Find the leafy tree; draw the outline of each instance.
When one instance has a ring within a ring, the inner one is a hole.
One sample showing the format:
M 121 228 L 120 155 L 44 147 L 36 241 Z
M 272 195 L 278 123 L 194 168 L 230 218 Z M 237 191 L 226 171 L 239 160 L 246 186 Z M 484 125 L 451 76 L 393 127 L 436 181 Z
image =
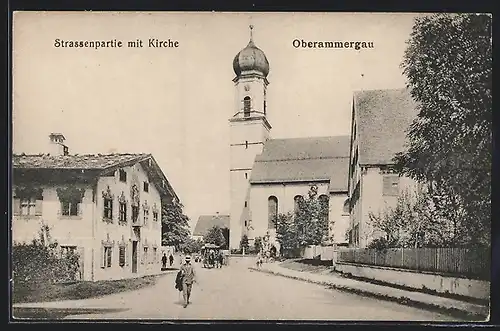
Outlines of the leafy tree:
M 173 246 L 177 249 L 190 238 L 189 223 L 189 218 L 183 212 L 183 205 L 178 202 L 174 201 L 170 204 L 162 203 L 162 244 L 168 246 Z
M 298 200 L 298 207 L 295 211 L 294 218 L 297 230 L 297 234 L 300 246 L 303 247 L 310 245 L 318 245 L 322 243 L 327 239 L 328 233 L 328 204 L 323 204 L 318 198 L 316 188 L 312 187 L 309 191 L 307 196 Z
M 218 246 L 225 246 L 226 244 L 226 240 L 220 227 L 216 225 L 213 226 L 213 227 L 208 230 L 204 237 L 204 242 L 208 244 L 208 243 L 217 245 Z
M 247 253 L 249 248 L 249 243 L 248 236 L 245 234 L 244 234 L 241 239 L 240 242 L 240 249 L 245 250 Z
M 300 249 L 300 244 L 298 235 L 297 226 L 295 222 L 293 213 L 289 212 L 290 213 L 283 214 L 281 213 L 277 215 L 276 229 L 277 239 L 280 244 L 283 254 L 290 255 L 294 255 L 299 247 Z
M 260 237 L 256 237 L 254 240 L 254 249 L 256 252 L 260 252 L 262 249 L 262 238 Z
M 492 123 L 492 33 L 491 16 L 472 14 L 433 14 L 416 20 L 404 57 L 402 67 L 407 78 L 412 97 L 417 103 L 419 114 L 411 126 L 408 134 L 409 144 L 407 152 L 397 155 L 396 160 L 397 167 L 405 174 L 420 181 L 430 183 L 431 190 L 439 191 L 439 195 L 447 199 L 441 208 L 446 218 L 452 218 L 459 213 L 461 217 L 461 226 L 469 231 L 469 245 L 488 245 L 490 241 L 491 197 Z
M 187 254 L 191 254 L 200 252 L 204 244 L 202 240 L 198 239 L 196 240 L 192 238 L 188 238 L 187 240 L 180 245 L 180 250 L 185 253 Z

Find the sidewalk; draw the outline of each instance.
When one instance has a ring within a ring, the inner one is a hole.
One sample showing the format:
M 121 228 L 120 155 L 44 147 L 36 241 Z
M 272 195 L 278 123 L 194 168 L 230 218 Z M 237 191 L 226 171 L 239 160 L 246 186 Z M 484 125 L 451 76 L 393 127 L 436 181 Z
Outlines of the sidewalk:
M 484 321 L 489 315 L 489 307 L 481 305 L 442 297 L 434 295 L 383 286 L 346 278 L 336 274 L 317 274 L 292 270 L 281 266 L 277 263 L 264 263 L 260 269 L 253 267 L 248 268 L 252 270 L 304 281 L 331 287 L 337 290 L 345 291 L 385 300 L 394 301 L 404 304 L 408 304 L 423 308 L 444 310 L 451 314 L 466 316 L 475 320 L 480 320 Z

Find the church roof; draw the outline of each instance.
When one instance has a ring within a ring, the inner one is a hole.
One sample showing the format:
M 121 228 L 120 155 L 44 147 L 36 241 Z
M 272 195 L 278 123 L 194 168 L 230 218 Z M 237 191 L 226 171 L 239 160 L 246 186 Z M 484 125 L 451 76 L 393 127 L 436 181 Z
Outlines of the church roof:
M 209 229 L 216 225 L 222 228 L 229 228 L 230 224 L 230 220 L 229 215 L 201 215 L 198 219 L 197 223 L 193 232 L 193 236 L 203 236 L 207 233 Z
M 330 191 L 347 191 L 347 185 L 348 168 L 349 156 L 349 136 L 333 136 L 331 137 L 316 137 L 281 139 L 272 139 L 267 141 L 264 146 L 262 153 L 256 157 L 250 180 L 250 184 L 314 181 L 326 181 L 330 182 Z
M 417 114 L 416 104 L 407 89 L 391 89 L 389 90 L 372 90 L 358 91 L 354 93 L 354 109 L 359 135 L 359 161 L 360 165 L 368 165 L 391 164 L 396 153 L 403 151 L 407 132 L 411 123 Z

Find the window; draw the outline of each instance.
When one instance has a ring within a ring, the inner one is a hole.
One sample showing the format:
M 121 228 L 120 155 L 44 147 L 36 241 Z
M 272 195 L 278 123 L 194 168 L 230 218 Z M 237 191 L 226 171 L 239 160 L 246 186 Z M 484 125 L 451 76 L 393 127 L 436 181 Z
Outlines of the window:
M 119 171 L 119 180 L 122 182 L 126 182 L 127 180 L 127 174 L 125 170 L 121 169 Z
M 245 179 L 248 179 L 248 173 L 245 172 Z
M 77 253 L 76 252 L 77 247 L 75 246 L 65 246 L 61 245 L 60 247 L 61 251 L 61 257 L 62 257 L 70 255 Z
M 266 116 L 267 100 L 266 102 L 267 91 L 265 87 L 264 89 L 264 109 L 263 113 L 264 111 L 264 116 Z
M 125 266 L 125 260 L 126 262 L 125 253 L 126 247 L 123 245 L 119 247 L 119 264 L 121 267 Z
M 36 213 L 36 199 L 34 198 L 28 198 L 24 199 L 21 199 L 20 204 L 21 208 L 20 209 L 20 215 L 35 215 Z
M 139 212 L 139 207 L 137 206 L 132 206 L 132 221 L 133 223 L 137 223 L 138 222 Z
M 112 247 L 110 246 L 105 246 L 104 249 L 103 259 L 104 259 L 103 263 L 103 267 L 106 268 L 107 268 L 111 267 L 112 263 Z
M 143 264 L 148 263 L 148 248 L 147 246 L 143 248 L 144 253 L 143 254 L 143 258 L 142 262 Z
M 119 221 L 122 222 L 127 222 L 127 206 L 126 202 L 120 202 L 119 205 Z
M 153 247 L 153 259 L 149 262 L 152 263 L 153 263 L 157 261 L 157 248 L 155 247 Z
M 301 205 L 303 201 L 303 196 L 299 195 L 296 195 L 294 198 L 294 211 L 297 212 L 300 210 Z
M 384 175 L 383 178 L 383 195 L 386 196 L 398 196 L 399 190 L 399 183 L 400 179 L 399 175 L 394 175 L 390 174 L 392 175 Z
M 278 214 L 278 199 L 274 196 L 270 196 L 268 199 L 268 229 L 272 229 L 275 228 L 275 224 L 276 218 Z
M 112 220 L 113 218 L 113 201 L 111 198 L 105 197 L 104 200 L 104 208 L 103 217 L 107 219 Z
M 247 95 L 244 99 L 244 117 L 248 117 L 250 116 L 251 108 L 251 98 L 248 96 Z
M 245 201 L 244 204 L 245 207 L 247 207 L 247 201 Z
M 320 213 L 322 220 L 328 222 L 329 218 L 329 198 L 328 196 L 323 194 L 324 195 L 320 195 L 318 199 L 319 200 L 320 208 Z
M 143 188 L 144 192 L 149 192 L 149 184 L 148 182 L 144 182 Z
M 67 146 L 64 146 L 63 149 L 63 154 L 64 156 L 68 156 L 69 154 L 69 150 Z
M 158 222 L 158 211 L 153 211 L 153 220 L 154 222 Z
M 343 214 L 345 215 L 350 213 L 350 200 L 348 199 L 346 199 L 343 206 Z
M 77 201 L 62 201 L 61 204 L 61 214 L 64 216 L 78 216 L 79 204 L 79 202 Z
M 247 227 L 247 221 L 245 221 L 244 224 L 245 227 Z
M 148 225 L 149 211 L 148 209 L 144 209 L 143 213 L 144 215 L 144 225 L 146 226 Z

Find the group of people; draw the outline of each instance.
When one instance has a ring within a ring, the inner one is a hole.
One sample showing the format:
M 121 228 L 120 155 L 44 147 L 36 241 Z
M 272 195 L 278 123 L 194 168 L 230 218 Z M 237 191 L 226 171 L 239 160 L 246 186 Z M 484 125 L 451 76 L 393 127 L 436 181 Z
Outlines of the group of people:
M 167 265 L 167 258 L 166 253 L 164 253 L 162 259 L 162 268 L 165 269 Z M 168 258 L 169 263 L 170 267 L 172 267 L 174 260 L 174 258 L 171 252 Z
M 217 251 L 211 250 L 205 254 L 205 266 L 213 266 L 216 268 L 221 268 L 224 263 L 224 255 L 222 251 Z

